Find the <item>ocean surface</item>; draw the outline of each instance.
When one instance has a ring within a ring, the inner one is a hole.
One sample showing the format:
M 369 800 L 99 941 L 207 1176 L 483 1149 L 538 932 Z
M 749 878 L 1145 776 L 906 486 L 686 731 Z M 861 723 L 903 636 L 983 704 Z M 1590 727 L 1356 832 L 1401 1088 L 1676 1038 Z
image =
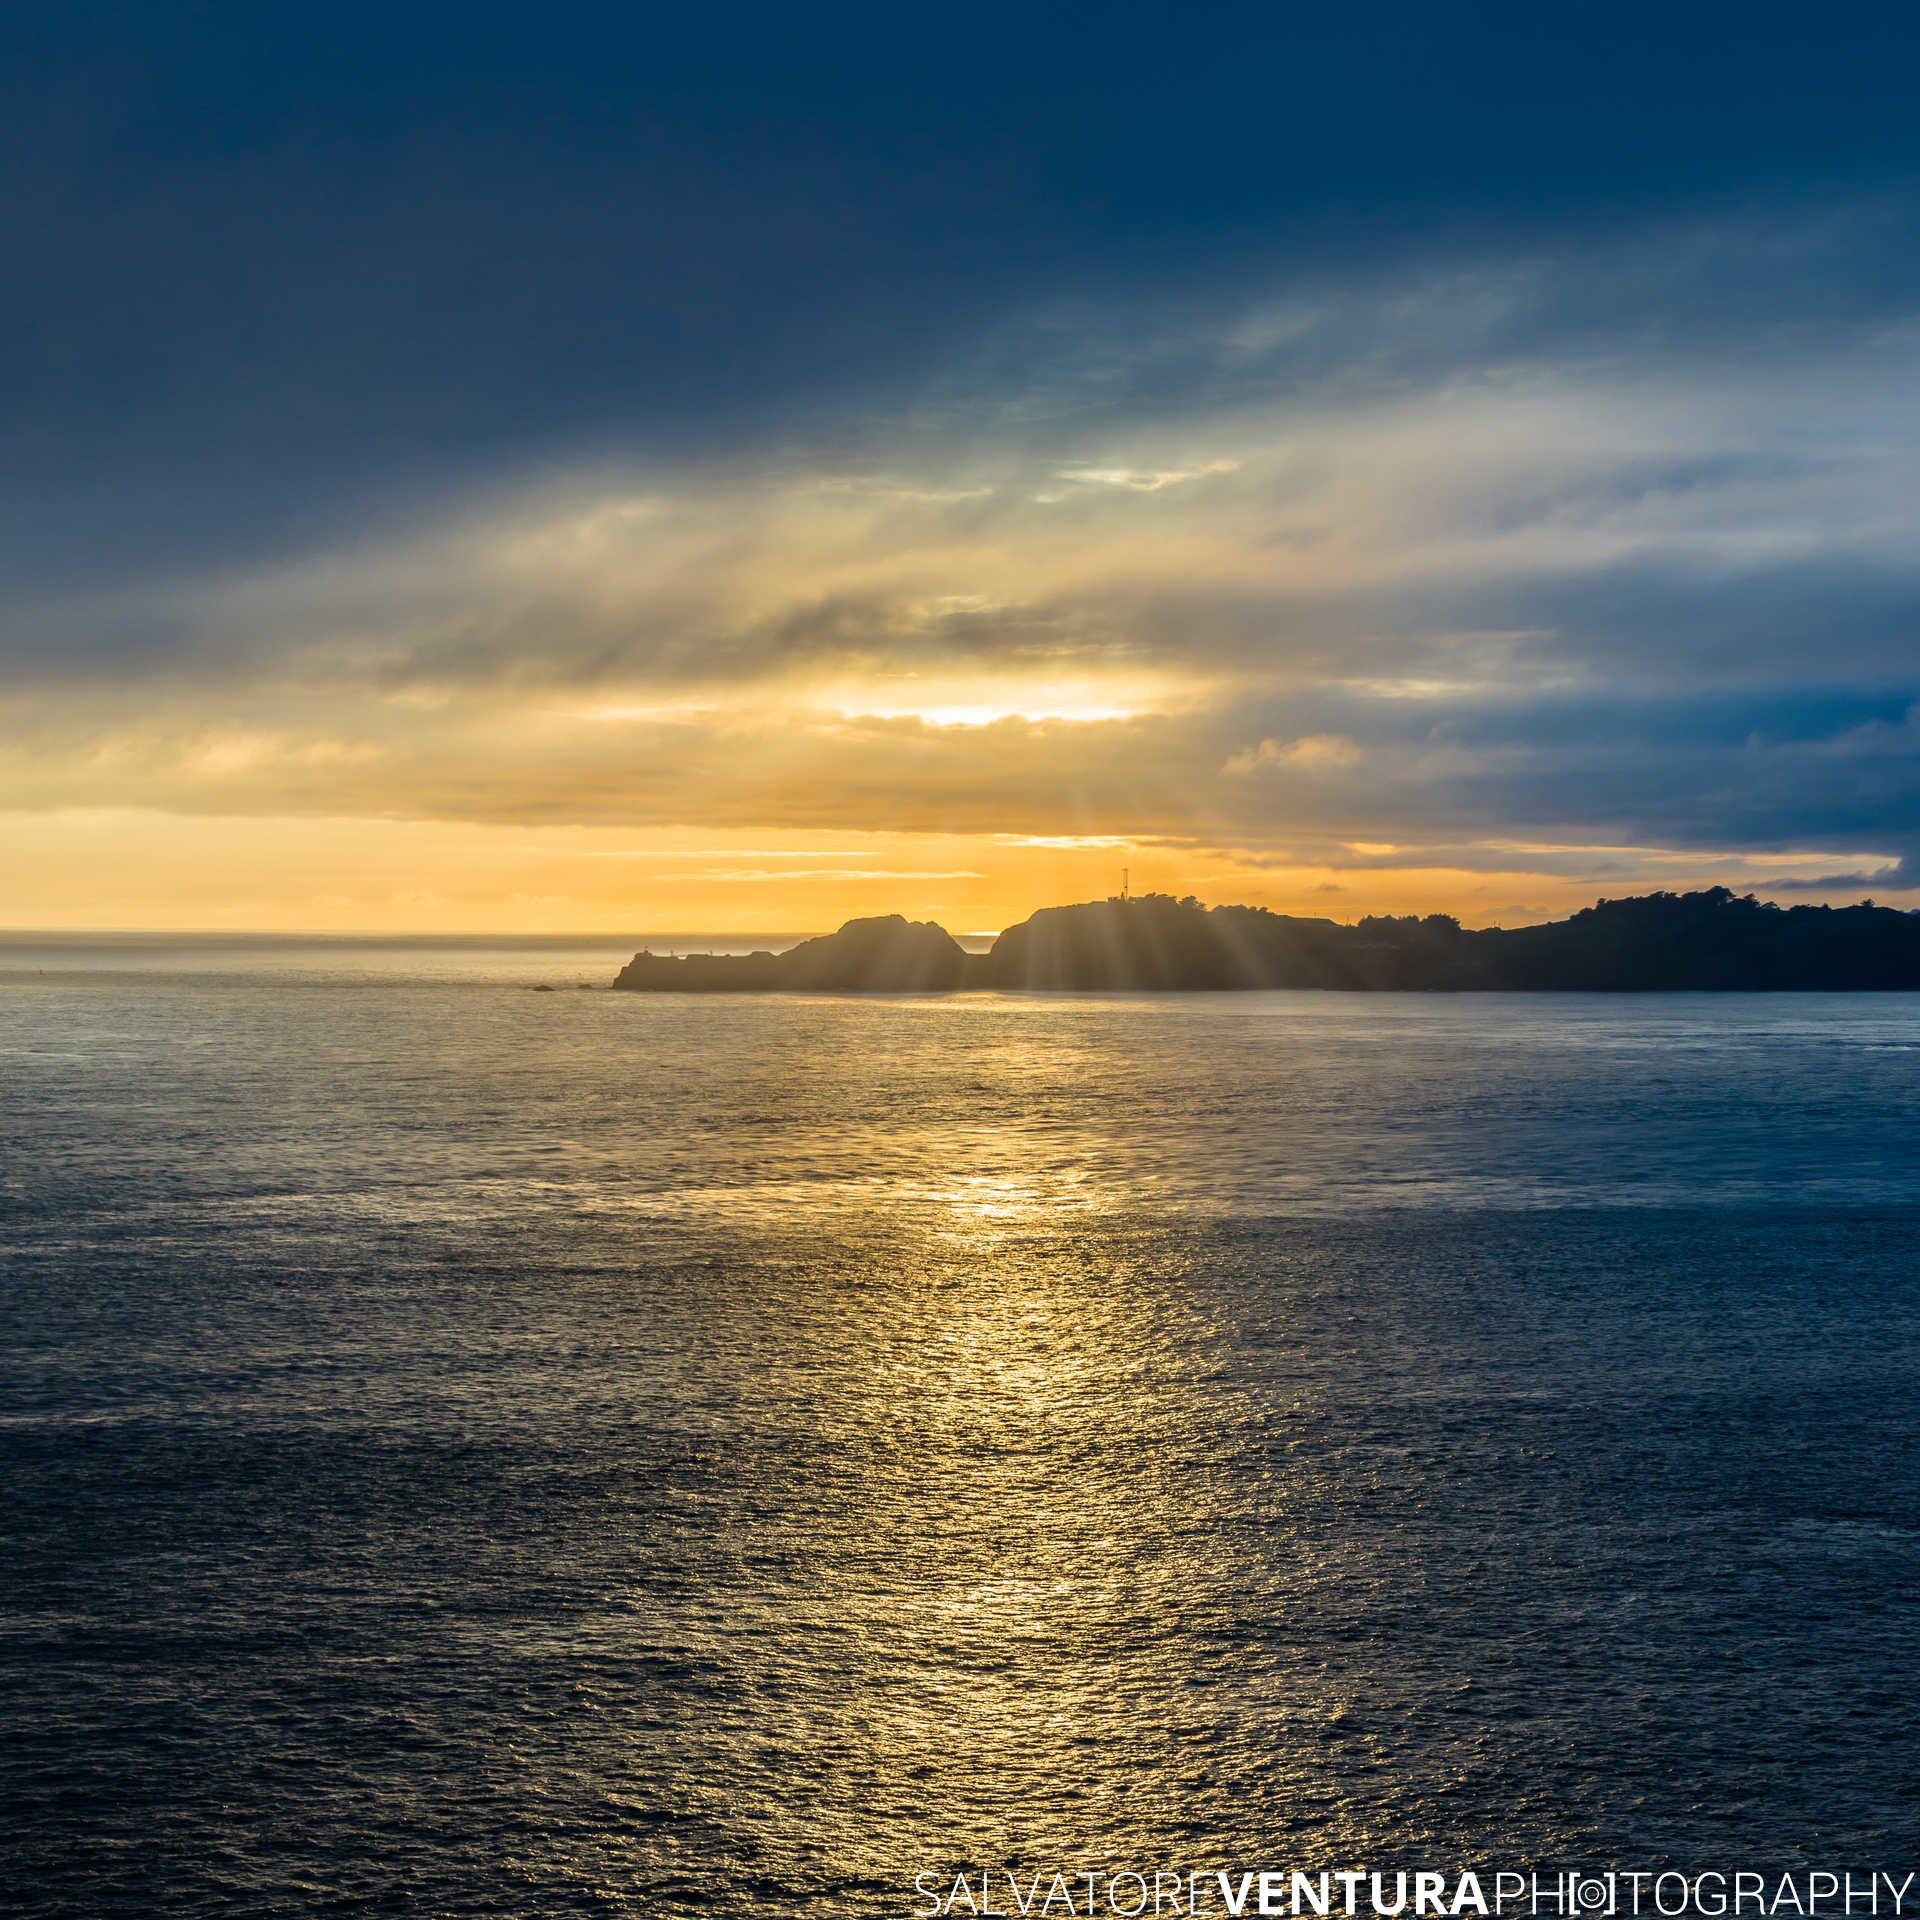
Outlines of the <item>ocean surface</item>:
M 1912 1868 L 1920 1848 L 1920 997 L 1241 995 L 688 1000 L 595 992 L 636 943 L 0 942 L 0 1699 L 0 1910 L 20 1915 L 906 1915 L 962 1868 Z

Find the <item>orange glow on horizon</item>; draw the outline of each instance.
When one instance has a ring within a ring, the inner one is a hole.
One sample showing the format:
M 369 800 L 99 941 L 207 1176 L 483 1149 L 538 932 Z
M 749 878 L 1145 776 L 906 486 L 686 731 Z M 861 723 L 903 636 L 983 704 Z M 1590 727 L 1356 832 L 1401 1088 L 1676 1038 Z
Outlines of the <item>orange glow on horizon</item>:
M 1644 856 L 1640 872 L 1557 876 L 1527 870 L 1296 862 L 1113 834 L 860 834 L 521 826 L 326 818 L 236 818 L 103 809 L 8 816 L 0 833 L 0 921 L 9 929 L 722 934 L 825 931 L 856 915 L 897 912 L 979 938 L 1045 907 L 1114 894 L 1126 868 L 1134 894 L 1156 891 L 1351 922 L 1370 913 L 1449 912 L 1471 925 L 1512 924 L 1564 915 L 1603 895 L 1724 883 L 1748 891 L 1767 873 L 1816 865 L 1830 856 Z

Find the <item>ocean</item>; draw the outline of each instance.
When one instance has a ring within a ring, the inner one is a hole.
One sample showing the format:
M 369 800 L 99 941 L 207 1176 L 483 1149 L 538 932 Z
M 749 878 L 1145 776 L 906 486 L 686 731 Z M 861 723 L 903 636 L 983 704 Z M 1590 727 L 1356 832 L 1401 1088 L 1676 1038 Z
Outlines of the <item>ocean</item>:
M 1395 1868 L 1911 1871 L 1920 1835 L 1920 1118 L 1920 996 L 967 995 L 941 999 L 687 998 L 597 993 L 637 942 L 149 941 L 0 942 L 0 1450 L 4 1451 L 0 1905 L 15 1915 L 911 1915 L 960 1873 Z

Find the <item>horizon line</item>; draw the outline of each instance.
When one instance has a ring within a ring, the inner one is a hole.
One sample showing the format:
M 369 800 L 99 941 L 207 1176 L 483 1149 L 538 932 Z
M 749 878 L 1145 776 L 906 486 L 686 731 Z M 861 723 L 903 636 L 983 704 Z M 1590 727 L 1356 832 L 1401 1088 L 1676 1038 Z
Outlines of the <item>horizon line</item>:
M 854 920 L 891 917 L 887 913 L 843 915 L 837 925 L 810 929 L 752 928 L 748 929 L 631 927 L 610 929 L 386 928 L 87 926 L 0 926 L 0 941 L 71 939 L 260 939 L 365 941 L 386 940 L 467 942 L 488 940 L 598 943 L 638 939 L 681 942 L 693 940 L 804 940 L 828 936 Z M 1436 915 L 1367 913 L 1347 921 L 1330 914 L 1287 912 L 1242 901 L 1201 901 L 1202 909 L 1241 906 L 1291 919 L 1317 920 L 1352 928 L 1369 919 L 1426 919 Z M 1592 904 L 1717 890 L 1654 888 L 1641 893 L 1596 896 Z M 1785 911 L 1796 905 L 1827 906 L 1830 902 L 1808 899 L 1784 903 L 1756 890 L 1740 893 L 1724 887 L 1735 899 L 1755 899 Z M 996 929 L 954 931 L 931 921 L 958 940 L 996 940 L 1019 920 Z M 1881 906 L 1895 912 L 1920 913 L 1920 906 L 1895 906 L 1864 892 L 1843 906 Z M 1126 903 L 1128 896 L 1110 895 L 1091 900 L 1054 903 L 1058 907 Z M 1469 931 L 1514 930 L 1493 924 L 1477 928 L 1456 915 L 1441 915 Z M 1130 900 L 1198 898 L 1157 892 L 1130 896 Z M 1552 914 L 1512 924 L 1516 927 L 1556 924 Z M 1562 921 L 1587 908 L 1574 908 L 1557 917 Z

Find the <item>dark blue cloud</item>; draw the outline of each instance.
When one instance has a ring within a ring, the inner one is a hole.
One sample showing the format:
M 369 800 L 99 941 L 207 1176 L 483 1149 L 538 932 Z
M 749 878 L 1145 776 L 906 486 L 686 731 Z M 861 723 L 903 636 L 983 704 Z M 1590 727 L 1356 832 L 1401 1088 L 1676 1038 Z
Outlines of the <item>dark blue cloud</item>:
M 1235 831 L 1496 838 L 1505 829 L 1696 849 L 1851 848 L 1920 857 L 1909 392 L 1919 288 L 1920 118 L 1911 111 L 1920 14 L 1893 7 L 1404 5 L 1338 16 L 1264 7 L 687 8 L 143 5 L 16 5 L 1 16 L 0 556 L 15 591 L 0 636 L 7 694 L 64 717 L 86 779 L 90 697 L 211 711 L 365 692 L 769 680 L 808 663 L 1179 666 L 1256 689 L 1232 709 L 1140 727 L 1158 792 L 1208 795 Z M 518 578 L 443 530 L 503 499 L 498 526 L 543 525 L 539 489 L 603 471 L 634 493 L 669 474 L 713 542 L 794 476 L 823 484 L 882 464 L 942 506 L 898 550 L 992 555 L 1043 512 L 1093 529 L 1075 581 L 1002 604 L 989 577 L 805 589 L 741 625 L 615 552 L 600 582 L 569 558 Z M 1082 792 L 1124 811 L 1140 781 L 1089 732 L 1074 765 L 901 728 L 874 735 L 868 799 L 822 782 L 819 806 L 950 805 L 997 828 Z M 1071 474 L 1138 444 L 1202 503 L 1179 529 L 1241 528 L 1247 566 L 1128 568 L 1129 530 Z M 582 805 L 573 761 L 496 784 L 484 748 L 389 776 L 379 806 L 527 818 Z M 1345 571 L 1262 574 L 1266 549 L 1338 541 L 1374 510 L 1373 544 Z M 1452 467 L 1435 399 L 1484 398 Z M 610 756 L 593 806 L 629 818 L 632 771 Z M 1286 744 L 1316 734 L 1356 742 L 1354 760 L 1289 761 Z M 313 761 L 304 804 L 333 804 L 346 761 Z M 1346 432 L 1384 447 L 1338 485 Z
M 1153 294 L 1226 275 L 1349 276 L 1361 262 L 1607 229 L 1681 208 L 1873 191 L 1920 175 L 1910 84 L 1920 20 L 1902 8 L 1393 6 L 1335 18 L 1270 7 L 900 9 L 154 5 L 16 6 L 0 29 L 0 115 L 9 242 L 1 344 L 16 371 L 0 399 L 0 484 L 16 563 L 67 576 L 310 541 L 409 495 L 584 447 L 667 455 L 804 433 L 902 403 L 992 317 L 1081 284 Z M 1817 276 L 1759 266 L 1681 302 L 1621 280 L 1610 315 L 1587 301 L 1559 322 L 1576 333 L 1688 330 L 1794 287 L 1845 310 L 1906 294 L 1884 249 Z

